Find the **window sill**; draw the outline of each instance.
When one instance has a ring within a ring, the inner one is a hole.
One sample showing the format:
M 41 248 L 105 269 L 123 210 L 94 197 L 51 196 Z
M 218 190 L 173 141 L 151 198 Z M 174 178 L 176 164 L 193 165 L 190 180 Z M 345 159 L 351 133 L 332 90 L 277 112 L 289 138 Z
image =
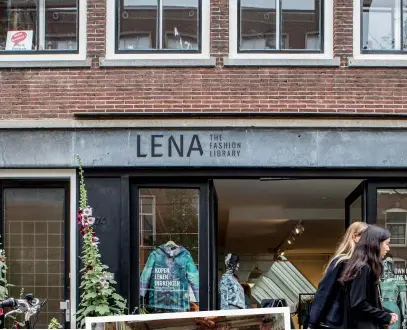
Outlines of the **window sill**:
M 216 66 L 216 58 L 202 59 L 173 59 L 169 58 L 165 59 L 112 59 L 100 58 L 100 67 L 212 67 Z
M 407 58 L 405 59 L 372 59 L 368 58 L 364 59 L 362 58 L 358 59 L 352 58 L 348 58 L 349 67 L 407 67 Z
M 84 60 L 47 60 L 39 61 L 35 60 L 31 61 L 28 60 L 24 61 L 0 61 L 0 68 L 59 68 L 82 67 L 87 68 L 91 67 L 92 62 L 92 58 L 88 58 Z
M 336 57 L 332 59 L 243 59 L 224 57 L 224 66 L 281 66 L 304 67 L 340 67 L 340 58 Z

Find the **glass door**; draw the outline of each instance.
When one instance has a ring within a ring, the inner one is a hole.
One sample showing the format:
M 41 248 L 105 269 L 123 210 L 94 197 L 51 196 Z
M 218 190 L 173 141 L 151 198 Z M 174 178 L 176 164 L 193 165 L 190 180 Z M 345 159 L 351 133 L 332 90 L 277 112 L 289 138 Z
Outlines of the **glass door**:
M 136 307 L 149 313 L 178 312 L 209 310 L 209 264 L 210 260 L 209 245 L 208 200 L 207 184 L 133 183 L 131 191 L 131 273 L 136 275 L 130 278 L 131 288 L 131 311 Z
M 51 319 L 55 318 L 62 324 L 66 325 L 69 320 L 61 309 L 61 303 L 69 299 L 69 206 L 69 191 L 68 184 L 60 183 L 53 184 L 48 182 L 29 183 L 21 181 L 10 183 L 6 182 L 2 183 L 1 195 L 2 199 L 2 238 L 7 260 L 8 272 L 7 281 L 14 286 L 9 288 L 9 297 L 19 298 L 23 289 L 25 295 L 31 293 L 38 299 L 47 301 L 38 317 L 36 328 L 47 328 Z
M 366 222 L 366 213 L 365 209 L 366 201 L 366 181 L 363 181 L 351 192 L 345 200 L 345 227 L 348 228 L 351 224 L 355 222 L 360 221 Z
M 380 284 L 382 291 L 384 307 L 399 315 L 399 321 L 391 327 L 398 329 L 407 329 L 407 316 L 406 312 L 407 300 L 407 196 L 407 182 L 369 182 L 368 189 L 368 211 L 367 216 L 370 223 L 374 223 L 388 229 L 391 233 L 390 250 L 383 261 L 383 275 Z

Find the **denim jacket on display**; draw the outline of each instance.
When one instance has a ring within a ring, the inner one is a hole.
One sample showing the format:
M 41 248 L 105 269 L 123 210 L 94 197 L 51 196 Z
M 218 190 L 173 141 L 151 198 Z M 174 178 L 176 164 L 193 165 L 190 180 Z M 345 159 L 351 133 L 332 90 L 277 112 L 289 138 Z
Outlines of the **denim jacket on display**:
M 188 311 L 190 307 L 189 285 L 191 287 L 197 302 L 199 301 L 199 272 L 189 251 L 182 247 L 161 245 L 150 254 L 140 278 L 140 295 L 144 298 L 147 294 L 147 299 L 146 307 L 171 311 Z
M 230 306 L 241 309 L 245 309 L 245 300 L 244 289 L 240 284 L 237 279 L 233 274 L 226 273 L 222 275 L 220 286 L 221 306 L 221 310 L 228 310 Z

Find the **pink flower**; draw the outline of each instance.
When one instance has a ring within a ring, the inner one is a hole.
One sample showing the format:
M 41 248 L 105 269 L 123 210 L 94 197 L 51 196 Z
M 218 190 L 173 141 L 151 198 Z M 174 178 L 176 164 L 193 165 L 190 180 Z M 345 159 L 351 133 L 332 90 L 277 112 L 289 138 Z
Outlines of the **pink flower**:
M 89 206 L 83 210 L 83 215 L 88 217 L 92 216 L 92 208 L 90 208 Z
M 88 223 L 91 227 L 95 222 L 95 218 L 93 217 L 88 217 Z

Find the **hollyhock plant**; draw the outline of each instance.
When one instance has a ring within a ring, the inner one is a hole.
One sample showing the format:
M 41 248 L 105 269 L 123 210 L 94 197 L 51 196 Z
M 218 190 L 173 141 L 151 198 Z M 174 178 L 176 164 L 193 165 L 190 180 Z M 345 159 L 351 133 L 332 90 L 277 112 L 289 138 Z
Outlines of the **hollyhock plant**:
M 80 285 L 81 293 L 79 307 L 76 315 L 79 328 L 85 328 L 85 318 L 90 317 L 120 315 L 124 314 L 126 306 L 126 301 L 121 295 L 117 294 L 114 286 L 115 282 L 112 274 L 107 271 L 109 267 L 101 263 L 101 257 L 98 246 L 99 240 L 93 227 L 95 221 L 92 208 L 88 206 L 87 193 L 85 186 L 82 165 L 78 155 L 79 172 L 80 176 L 80 206 L 77 215 L 77 222 L 79 226 L 79 231 L 83 240 L 81 260 L 82 260 L 84 267 L 81 271 L 81 281 Z

